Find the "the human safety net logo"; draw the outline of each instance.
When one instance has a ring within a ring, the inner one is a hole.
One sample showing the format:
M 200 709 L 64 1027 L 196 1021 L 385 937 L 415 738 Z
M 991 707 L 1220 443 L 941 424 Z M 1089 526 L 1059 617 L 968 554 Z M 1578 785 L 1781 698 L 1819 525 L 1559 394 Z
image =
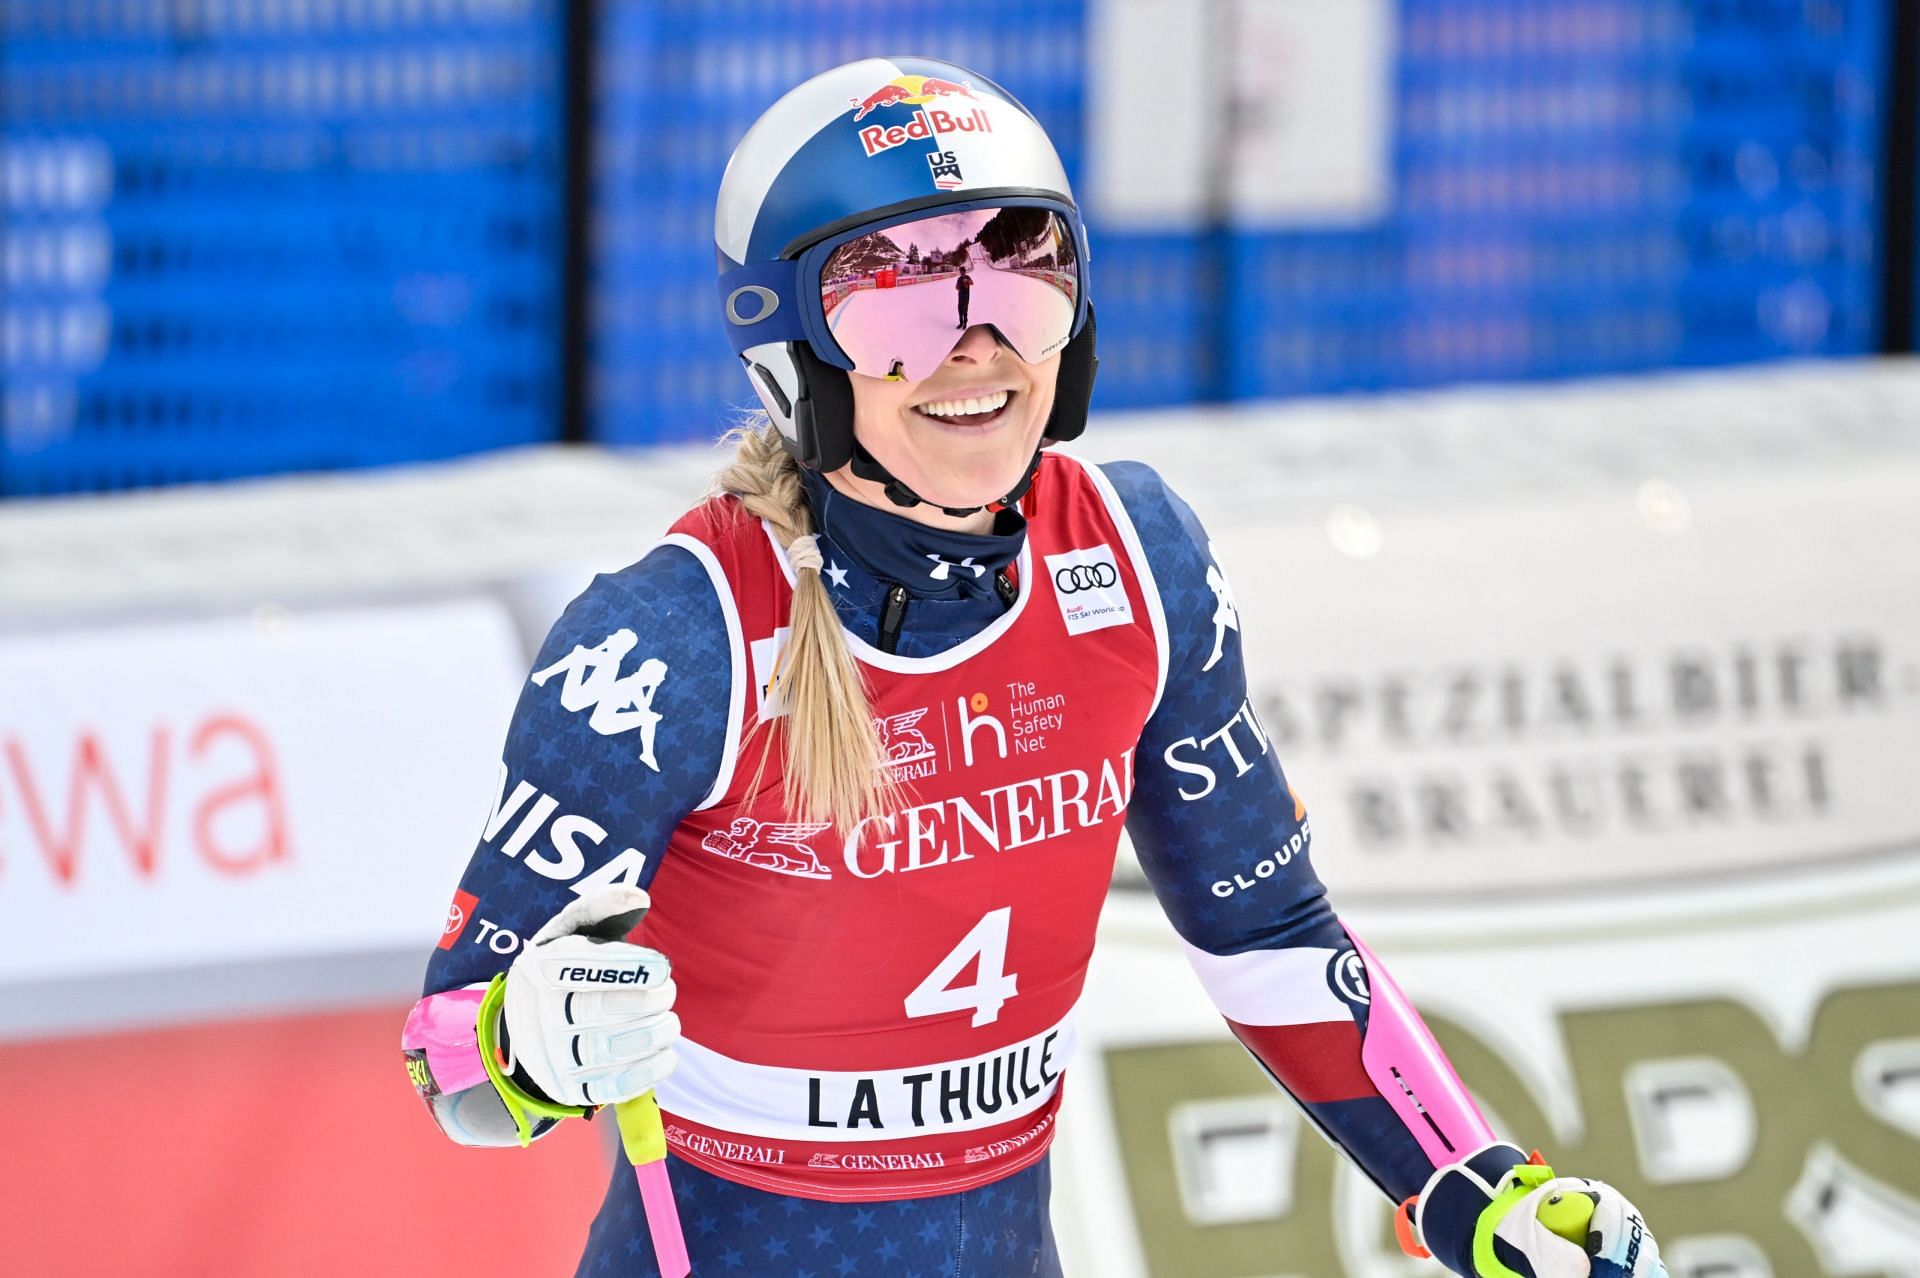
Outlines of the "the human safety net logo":
M 1108 543 L 1088 548 L 1077 548 L 1044 557 L 1053 591 L 1069 634 L 1078 635 L 1132 622 L 1132 612 L 1115 555 Z

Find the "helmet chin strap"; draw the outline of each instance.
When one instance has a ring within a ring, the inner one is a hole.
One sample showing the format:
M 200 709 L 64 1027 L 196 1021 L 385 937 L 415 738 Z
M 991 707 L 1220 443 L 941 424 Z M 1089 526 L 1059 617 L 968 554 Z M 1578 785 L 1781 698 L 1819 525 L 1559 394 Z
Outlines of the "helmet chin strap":
M 855 437 L 849 466 L 857 477 L 882 485 L 886 497 L 896 506 L 907 508 L 922 504 L 933 504 L 916 493 L 891 473 Z M 993 502 L 978 506 L 960 508 L 937 506 L 945 515 L 962 517 L 983 511 L 997 511 L 1013 507 L 1032 485 L 1041 459 L 1041 449 L 1037 447 L 1024 472 L 1015 486 L 1009 493 Z

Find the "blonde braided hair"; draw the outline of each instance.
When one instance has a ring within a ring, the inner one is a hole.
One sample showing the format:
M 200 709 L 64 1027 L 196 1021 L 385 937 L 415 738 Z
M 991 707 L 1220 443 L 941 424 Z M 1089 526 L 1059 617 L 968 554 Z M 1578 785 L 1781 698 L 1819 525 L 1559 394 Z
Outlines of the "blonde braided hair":
M 899 790 L 885 761 L 864 679 L 848 647 L 842 628 L 820 573 L 821 562 L 798 465 L 785 450 L 775 427 L 762 420 L 731 431 L 724 441 L 735 444 L 734 457 L 715 474 L 714 490 L 737 497 L 746 513 L 766 521 L 794 565 L 796 580 L 789 622 L 790 634 L 767 695 L 784 701 L 787 723 L 783 798 L 787 810 L 799 821 L 829 821 L 845 833 L 864 819 L 885 814 L 900 806 Z M 749 794 L 757 792 L 772 742 L 771 725 L 761 721 L 754 730 L 769 729 Z

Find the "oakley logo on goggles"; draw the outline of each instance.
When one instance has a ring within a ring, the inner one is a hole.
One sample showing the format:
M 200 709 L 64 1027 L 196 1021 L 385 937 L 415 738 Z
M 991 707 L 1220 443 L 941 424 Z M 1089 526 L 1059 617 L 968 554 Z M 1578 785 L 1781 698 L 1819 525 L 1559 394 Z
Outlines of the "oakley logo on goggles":
M 933 375 L 970 326 L 990 324 L 1024 362 L 1039 363 L 1058 353 L 1074 334 L 1084 292 L 1080 252 L 1069 219 L 1053 209 L 1025 204 L 954 210 L 834 237 L 803 252 L 798 259 L 740 268 L 722 275 L 720 286 L 736 351 L 767 341 L 807 340 L 823 360 L 866 376 L 917 381 Z M 786 307 L 787 295 L 797 289 L 799 305 Z

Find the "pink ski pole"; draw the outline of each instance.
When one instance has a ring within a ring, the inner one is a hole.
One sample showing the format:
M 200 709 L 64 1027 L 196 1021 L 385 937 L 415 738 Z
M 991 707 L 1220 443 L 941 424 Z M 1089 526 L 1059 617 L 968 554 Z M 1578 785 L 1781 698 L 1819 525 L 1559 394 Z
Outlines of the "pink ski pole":
M 616 1106 L 616 1118 L 625 1152 L 633 1167 L 662 1278 L 687 1278 L 692 1269 L 666 1166 L 666 1145 L 663 1126 L 654 1094 L 651 1090 Z

